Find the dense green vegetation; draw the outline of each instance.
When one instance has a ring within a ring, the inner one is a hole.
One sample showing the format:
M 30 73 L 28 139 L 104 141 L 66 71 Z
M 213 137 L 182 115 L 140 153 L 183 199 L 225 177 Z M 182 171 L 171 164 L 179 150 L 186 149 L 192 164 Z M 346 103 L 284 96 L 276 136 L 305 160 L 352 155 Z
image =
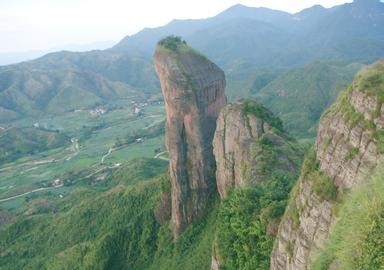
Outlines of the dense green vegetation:
M 325 115 L 329 114 L 333 115 L 340 112 L 350 128 L 352 128 L 359 124 L 364 128 L 372 131 L 372 132 L 380 153 L 384 153 L 384 134 L 382 130 L 376 127 L 374 120 L 380 116 L 382 106 L 384 103 L 384 66 L 382 60 L 376 63 L 363 69 L 356 78 L 353 85 L 348 86 L 339 96 L 336 104 L 332 105 L 328 110 Z M 372 112 L 368 119 L 365 118 L 363 113 L 356 111 L 350 100 L 351 98 L 352 92 L 355 88 L 360 91 L 376 98 L 377 99 L 376 110 Z M 358 149 L 350 149 L 346 157 L 351 158 L 357 154 L 358 154 Z
M 278 76 L 261 89 L 256 88 L 251 91 L 254 96 L 262 102 L 284 121 L 285 127 L 291 134 L 301 138 L 315 137 L 317 124 L 323 111 L 335 101 L 339 92 L 343 89 L 345 85 L 351 82 L 355 74 L 362 65 L 356 64 L 346 65 L 342 63 L 334 63 L 316 62 L 305 66 L 290 70 Z
M 169 180 L 163 175 L 152 177 L 160 174 L 159 168 L 166 168 L 164 161 L 160 167 L 159 161 L 137 161 L 124 166 L 107 179 L 108 187 L 107 191 L 99 191 L 86 186 L 81 186 L 70 195 L 58 203 L 54 211 L 21 216 L 14 222 L 1 228 L 0 241 L 1 252 L 0 269 L 182 269 L 207 269 L 210 263 L 214 224 L 216 217 L 216 206 L 207 218 L 192 226 L 174 243 L 167 223 L 162 226 L 157 223 L 154 217 L 153 210 L 165 185 L 161 183 Z
M 294 141 L 290 141 L 280 144 L 264 135 L 253 148 L 259 149 L 255 158 L 257 158 L 256 167 L 251 169 L 257 171 L 257 177 L 263 180 L 249 179 L 250 184 L 250 188 L 234 190 L 222 203 L 219 209 L 217 225 L 217 250 L 222 260 L 222 269 L 268 269 L 269 265 L 269 260 L 272 249 L 274 239 L 281 216 L 283 215 L 288 201 L 289 194 L 298 176 L 300 166 L 304 152 L 304 148 L 300 146 Z M 292 162 L 293 171 L 287 168 L 287 159 Z M 248 175 L 252 178 L 252 174 Z
M 349 269 L 353 270 L 372 269 L 384 269 L 384 198 L 382 195 L 384 192 L 383 169 L 378 169 L 368 181 L 348 196 L 345 200 L 338 208 L 338 214 L 337 221 L 332 230 L 330 238 L 327 244 L 311 268 L 314 270 L 327 270 L 332 265 L 337 265 L 337 269 Z
M 265 159 L 260 160 L 265 174 L 271 176 L 260 185 L 254 188 L 234 191 L 224 202 L 215 204 L 207 217 L 189 227 L 175 243 L 167 224 L 159 225 L 155 220 L 153 210 L 162 192 L 169 192 L 166 184 L 169 180 L 161 175 L 166 169 L 166 162 L 148 159 L 133 161 L 122 166 L 104 179 L 91 178 L 84 181 L 73 181 L 72 191 L 63 199 L 58 199 L 57 195 L 40 196 L 43 200 L 33 196 L 28 199 L 34 203 L 18 209 L 16 220 L 2 226 L 0 240 L 2 251 L 0 268 L 5 269 L 23 268 L 34 269 L 189 269 L 208 269 L 210 265 L 212 245 L 215 233 L 220 233 L 217 242 L 226 269 L 265 269 L 269 262 L 269 256 L 279 220 L 284 211 L 289 192 L 297 176 L 297 170 L 289 172 L 273 166 L 280 166 L 279 155 L 286 150 L 298 168 L 301 160 L 300 155 L 303 151 L 293 140 L 281 145 L 266 138 L 259 141 L 258 147 L 263 149 Z
M 247 115 L 250 114 L 263 121 L 267 123 L 272 127 L 280 131 L 283 131 L 283 122 L 270 111 L 266 108 L 260 103 L 254 100 L 246 100 L 242 105 L 242 109 L 243 113 Z
M 338 189 L 333 180 L 329 177 L 325 175 L 319 168 L 319 163 L 316 157 L 316 152 L 312 149 L 310 149 L 305 158 L 301 172 L 302 178 L 306 181 L 312 181 L 312 189 L 314 192 L 321 200 L 334 201 L 337 199 Z
M 14 160 L 23 156 L 30 155 L 45 151 L 47 150 L 69 145 L 70 141 L 68 137 L 58 131 L 53 131 L 30 127 L 32 128 L 12 128 L 5 131 L 0 131 L 0 164 L 5 162 Z
M 381 63 L 377 63 L 372 66 L 368 68 L 363 70 L 359 75 L 359 84 L 358 86 L 360 90 L 370 95 L 376 96 L 379 100 L 380 103 L 384 102 L 384 63 L 380 62 Z
M 284 212 L 288 195 L 294 179 L 292 177 L 273 175 L 268 184 L 253 188 L 235 190 L 221 205 L 217 224 L 218 249 L 223 265 L 223 269 L 268 269 L 270 254 L 272 250 L 273 243 L 279 220 Z
M 186 41 L 181 39 L 181 37 L 171 35 L 163 39 L 158 42 L 158 45 L 166 48 L 172 51 L 176 51 L 175 52 L 182 49 L 183 47 L 187 47 L 187 45 Z

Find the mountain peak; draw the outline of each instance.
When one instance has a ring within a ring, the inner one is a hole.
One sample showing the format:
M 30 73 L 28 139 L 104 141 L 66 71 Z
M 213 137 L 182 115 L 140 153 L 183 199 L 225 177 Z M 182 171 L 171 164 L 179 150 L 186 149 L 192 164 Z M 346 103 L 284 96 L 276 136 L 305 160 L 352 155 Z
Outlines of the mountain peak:
M 313 18 L 313 16 L 315 16 L 323 14 L 327 11 L 327 9 L 320 5 L 314 5 L 314 6 L 304 9 L 294 15 L 299 18 L 304 18 L 308 17 Z
M 354 0 L 353 3 L 355 5 L 366 7 L 375 6 L 378 4 L 382 4 L 383 3 L 379 0 Z
M 354 0 L 353 3 L 364 4 L 379 3 L 382 1 L 378 0 Z

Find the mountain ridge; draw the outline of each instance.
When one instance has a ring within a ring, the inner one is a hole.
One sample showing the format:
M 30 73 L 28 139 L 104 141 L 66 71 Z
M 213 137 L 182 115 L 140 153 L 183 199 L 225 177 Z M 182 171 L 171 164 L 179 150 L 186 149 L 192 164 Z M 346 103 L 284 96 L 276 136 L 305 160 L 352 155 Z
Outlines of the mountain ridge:
M 350 3 L 327 9 L 315 8 L 321 16 L 306 16 L 301 20 L 294 19 L 301 13 L 292 14 L 263 8 L 252 8 L 244 6 L 234 6 L 212 18 L 196 20 L 177 20 L 159 28 L 148 28 L 123 39 L 111 49 L 78 53 L 68 52 L 52 53 L 38 59 L 14 65 L 0 67 L 0 83 L 17 77 L 21 83 L 13 83 L 9 88 L 5 84 L 0 87 L 0 97 L 7 102 L 8 106 L 3 105 L 0 111 L 2 122 L 24 116 L 11 106 L 31 108 L 31 114 L 47 113 L 44 108 L 48 106 L 51 89 L 40 90 L 35 88 L 38 84 L 45 85 L 44 78 L 54 77 L 58 84 L 71 84 L 74 89 L 83 95 L 90 97 L 87 105 L 77 101 L 76 107 L 65 104 L 59 106 L 60 112 L 73 109 L 109 102 L 104 96 L 100 96 L 102 85 L 118 85 L 120 95 L 111 91 L 110 98 L 126 97 L 135 94 L 147 96 L 159 95 L 159 83 L 155 75 L 151 59 L 156 42 L 160 39 L 171 34 L 180 35 L 190 44 L 206 55 L 226 71 L 228 84 L 227 95 L 231 98 L 241 98 L 248 94 L 253 83 L 261 70 L 285 71 L 315 62 L 339 61 L 347 65 L 353 62 L 362 63 L 369 63 L 384 55 L 384 30 L 377 26 L 384 23 L 382 12 L 383 3 L 375 2 L 374 6 L 380 7 L 368 14 L 361 12 L 356 15 L 354 11 L 359 3 Z M 84 74 L 91 74 L 95 78 L 89 80 L 89 85 L 97 85 L 88 89 L 79 84 L 79 80 L 69 81 L 58 73 L 62 72 L 67 73 L 74 68 Z M 31 98 L 38 91 L 45 92 L 45 104 L 40 105 Z M 40 78 L 37 82 L 24 87 L 31 78 Z M 74 91 L 68 91 L 71 100 L 75 100 Z M 360 23 L 365 18 L 370 18 L 368 23 Z M 300 12 L 305 14 L 312 9 Z M 343 31 L 344 25 L 348 31 Z

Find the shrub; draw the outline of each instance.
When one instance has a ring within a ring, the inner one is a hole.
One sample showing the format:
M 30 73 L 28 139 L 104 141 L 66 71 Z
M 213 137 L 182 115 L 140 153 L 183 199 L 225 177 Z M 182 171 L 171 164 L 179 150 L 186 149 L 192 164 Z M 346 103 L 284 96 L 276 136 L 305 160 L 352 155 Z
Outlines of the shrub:
M 243 103 L 242 110 L 245 115 L 251 114 L 263 121 L 267 122 L 270 126 L 278 130 L 279 131 L 283 131 L 283 124 L 281 120 L 277 117 L 273 115 L 273 113 L 266 108 L 261 104 L 256 101 L 249 101 L 249 100 Z
M 186 41 L 181 39 L 181 37 L 171 35 L 159 41 L 158 44 L 159 45 L 173 51 L 177 51 L 180 46 L 184 46 L 187 45 Z
M 331 201 L 335 201 L 337 197 L 338 192 L 338 188 L 337 187 L 332 179 L 326 176 L 321 172 L 317 171 L 312 174 L 311 175 L 313 183 L 313 184 L 312 188 L 316 195 L 317 195 L 323 200 Z
M 315 261 L 310 269 L 317 270 L 327 270 L 329 266 L 336 260 L 337 269 L 361 270 L 380 269 L 384 269 L 384 198 L 382 195 L 384 192 L 384 182 L 383 171 L 379 169 L 369 180 L 351 194 L 343 203 L 340 207 L 340 214 L 334 227 L 330 234 L 330 238 L 324 249 Z
M 351 160 L 354 159 L 359 152 L 359 148 L 353 147 L 354 148 L 350 148 L 348 151 L 346 156 L 347 158 L 347 159 Z

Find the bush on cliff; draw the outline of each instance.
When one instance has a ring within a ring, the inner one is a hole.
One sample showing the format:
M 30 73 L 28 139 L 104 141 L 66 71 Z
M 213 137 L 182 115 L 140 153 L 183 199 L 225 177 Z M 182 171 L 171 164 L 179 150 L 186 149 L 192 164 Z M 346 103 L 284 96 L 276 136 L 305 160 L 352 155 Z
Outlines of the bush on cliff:
M 181 39 L 181 37 L 171 35 L 159 41 L 158 44 L 159 45 L 173 51 L 177 51 L 180 46 L 185 46 L 187 45 L 186 41 Z

